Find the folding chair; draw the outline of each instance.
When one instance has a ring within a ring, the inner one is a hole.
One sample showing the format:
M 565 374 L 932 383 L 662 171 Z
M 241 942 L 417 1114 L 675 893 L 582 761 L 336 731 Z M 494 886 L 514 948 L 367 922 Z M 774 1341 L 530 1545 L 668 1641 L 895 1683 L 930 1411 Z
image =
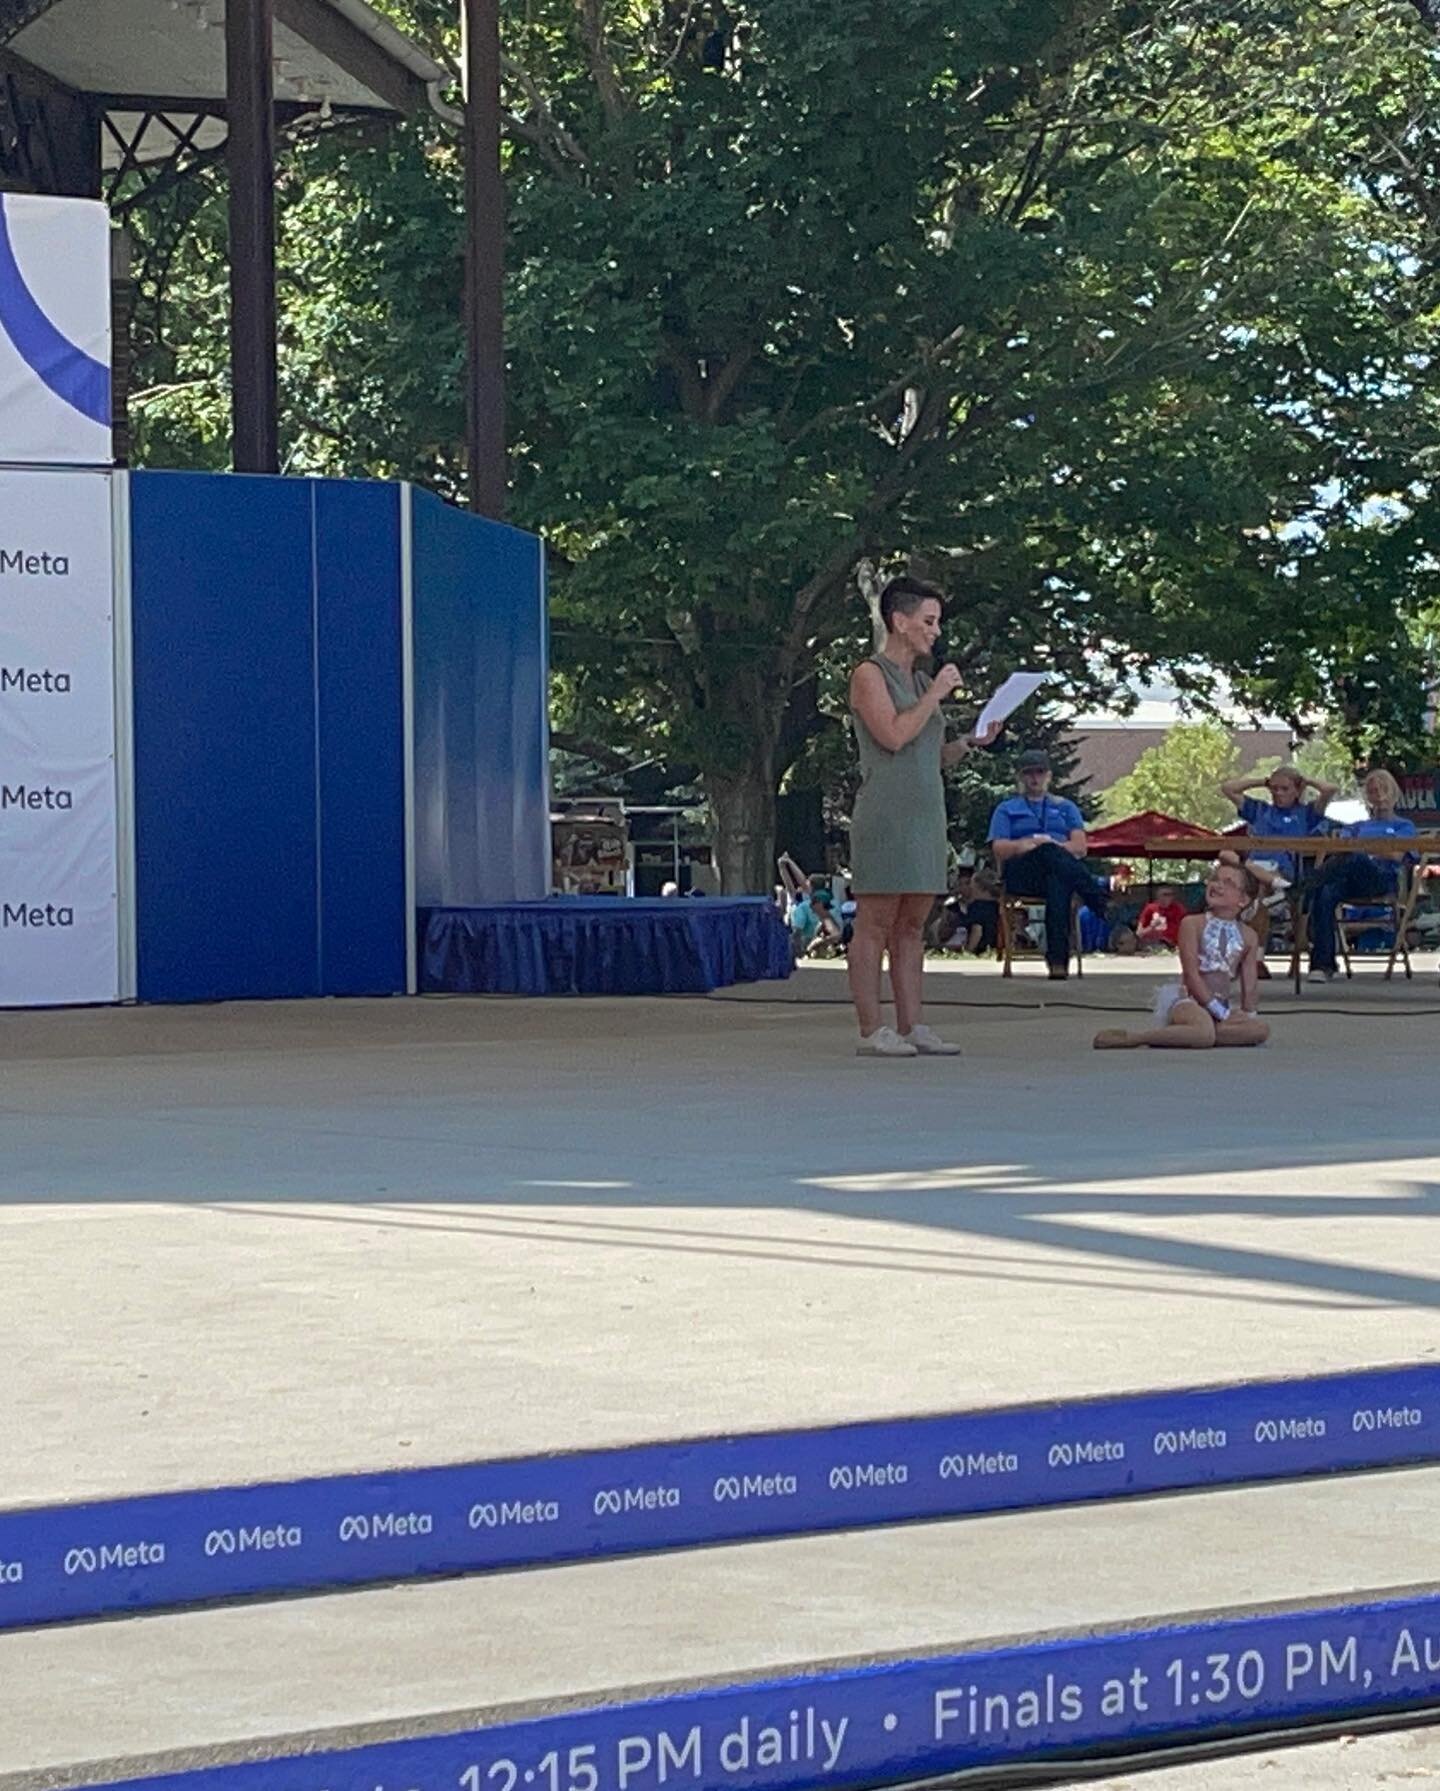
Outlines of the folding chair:
M 1347 980 L 1354 977 L 1351 953 L 1352 937 L 1384 927 L 1388 921 L 1393 929 L 1391 946 L 1384 974 L 1386 980 L 1392 979 L 1397 956 L 1402 959 L 1407 980 L 1413 980 L 1413 971 L 1406 939 L 1415 904 L 1412 886 L 1417 883 L 1408 865 L 1402 865 L 1398 884 L 1394 893 L 1342 903 L 1337 911 L 1337 935 Z
M 1036 898 L 1001 892 L 999 898 L 999 933 L 997 954 L 1002 961 L 1002 977 L 1012 976 L 1012 963 L 1017 956 L 1027 959 L 1043 958 L 1043 953 L 1033 949 L 1016 949 L 1016 936 L 1023 930 L 1031 908 L 1040 904 Z M 1084 960 L 1079 919 L 1080 899 L 1076 897 L 1071 900 L 1071 944 L 1077 978 L 1082 977 Z

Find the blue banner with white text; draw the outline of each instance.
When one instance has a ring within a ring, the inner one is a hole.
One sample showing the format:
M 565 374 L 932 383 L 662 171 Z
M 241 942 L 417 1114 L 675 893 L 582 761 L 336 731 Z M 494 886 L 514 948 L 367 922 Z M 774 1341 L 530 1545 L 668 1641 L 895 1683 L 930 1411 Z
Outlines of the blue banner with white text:
M 509 1459 L 150 1495 L 0 1512 L 0 1629 L 227 1598 L 505 1568 L 805 1533 L 1440 1460 L 1440 1366 L 1407 1366 L 1293 1380 L 1251 1383 Z
M 571 1710 L 484 1728 L 125 1781 L 155 1791 L 371 1791 L 654 1791 L 678 1781 L 695 1791 L 797 1791 L 891 1784 L 957 1771 L 1162 1744 L 1433 1705 L 1440 1700 L 1440 1596 L 1401 1597 L 909 1659 Z

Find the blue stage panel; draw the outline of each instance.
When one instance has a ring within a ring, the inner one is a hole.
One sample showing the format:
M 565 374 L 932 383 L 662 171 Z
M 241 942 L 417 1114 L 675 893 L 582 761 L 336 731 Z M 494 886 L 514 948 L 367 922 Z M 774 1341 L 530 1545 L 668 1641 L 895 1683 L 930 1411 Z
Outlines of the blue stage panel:
M 137 473 L 131 477 L 138 993 L 145 1002 L 318 994 L 316 792 L 311 496 L 306 482 L 197 474 Z
M 340 996 L 399 992 L 405 988 L 405 945 L 409 923 L 405 905 L 404 775 L 400 508 L 400 488 L 377 483 L 312 481 L 315 531 L 315 612 L 318 773 L 319 880 L 318 979 L 322 994 Z
M 738 983 L 788 978 L 793 967 L 789 935 L 773 904 L 766 898 L 682 898 L 558 897 L 545 902 L 422 910 L 420 992 L 523 995 L 614 995 L 697 994 Z
M 454 509 L 418 490 L 413 493 L 413 575 L 417 903 L 421 908 L 532 900 L 545 896 L 550 885 L 546 703 L 546 637 L 541 543 L 534 537 Z

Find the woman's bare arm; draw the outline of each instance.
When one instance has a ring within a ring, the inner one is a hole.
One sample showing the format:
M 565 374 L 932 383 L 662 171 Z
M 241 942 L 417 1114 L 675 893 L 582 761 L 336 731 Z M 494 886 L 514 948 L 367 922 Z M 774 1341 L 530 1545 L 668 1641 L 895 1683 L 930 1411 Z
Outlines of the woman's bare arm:
M 1207 1007 L 1214 994 L 1199 971 L 1199 947 L 1204 925 L 1204 917 L 1200 915 L 1187 915 L 1179 930 L 1178 948 L 1182 977 L 1188 996 L 1202 1007 Z
M 912 707 L 902 712 L 897 710 L 879 666 L 866 661 L 851 674 L 850 699 L 852 710 L 858 715 L 877 744 L 889 752 L 898 752 L 919 736 L 943 701 L 959 685 L 960 673 L 952 664 L 941 667 L 928 689 Z
M 1258 1011 L 1258 989 L 1260 950 L 1258 936 L 1252 928 L 1246 926 L 1241 929 L 1247 946 L 1240 966 L 1239 977 L 1242 1010 L 1252 1014 Z

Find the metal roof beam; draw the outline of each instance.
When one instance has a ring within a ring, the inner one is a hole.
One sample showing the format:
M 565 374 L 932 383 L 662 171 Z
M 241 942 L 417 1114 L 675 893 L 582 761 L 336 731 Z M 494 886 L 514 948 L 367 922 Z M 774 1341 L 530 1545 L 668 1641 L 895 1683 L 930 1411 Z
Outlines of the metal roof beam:
M 274 0 L 276 22 L 285 26 L 395 110 L 406 115 L 423 109 L 427 102 L 425 83 L 398 63 L 370 38 L 324 0 Z

